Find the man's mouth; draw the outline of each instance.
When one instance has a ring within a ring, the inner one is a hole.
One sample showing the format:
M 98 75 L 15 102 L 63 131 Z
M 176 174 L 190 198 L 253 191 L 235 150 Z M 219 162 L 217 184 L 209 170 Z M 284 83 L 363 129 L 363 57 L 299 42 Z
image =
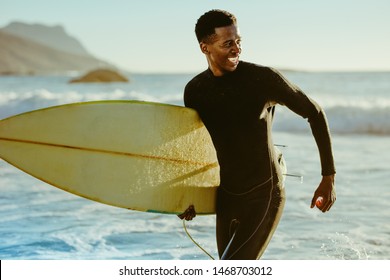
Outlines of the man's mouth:
M 228 60 L 234 64 L 238 64 L 239 60 L 239 59 L 238 55 L 237 57 L 228 58 Z

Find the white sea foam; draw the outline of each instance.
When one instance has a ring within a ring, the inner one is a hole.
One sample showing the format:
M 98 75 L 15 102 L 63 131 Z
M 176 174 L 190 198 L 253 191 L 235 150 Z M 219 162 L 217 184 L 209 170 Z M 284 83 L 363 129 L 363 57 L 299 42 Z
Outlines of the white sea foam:
M 349 134 L 367 134 L 390 135 L 390 122 L 388 121 L 390 118 L 390 100 L 376 100 L 376 102 L 369 102 L 365 100 L 360 101 L 350 102 L 330 102 L 324 106 L 331 130 L 332 133 Z M 275 129 L 282 131 L 293 132 L 309 130 L 309 125 L 304 122 L 303 123 L 301 118 L 292 113 L 288 110 L 282 107 L 283 108 L 278 108 L 278 112 L 275 118 Z
M 38 89 L 33 91 L 21 93 L 11 92 L 0 92 L 0 118 L 4 118 L 21 113 L 33 110 L 57 105 L 88 101 L 105 100 L 139 100 L 183 105 L 182 104 L 182 95 L 173 93 L 157 96 L 136 91 L 125 91 L 120 89 L 116 89 L 110 92 L 96 92 L 80 93 L 76 91 L 60 92 L 52 92 L 45 89 Z M 321 97 L 321 104 L 324 108 L 328 118 L 332 133 L 352 133 L 373 134 L 390 135 L 390 98 L 362 98 L 353 100 L 329 97 L 325 98 Z M 308 125 L 297 116 L 284 107 L 279 107 L 275 120 L 275 129 L 281 131 L 296 132 L 308 130 Z

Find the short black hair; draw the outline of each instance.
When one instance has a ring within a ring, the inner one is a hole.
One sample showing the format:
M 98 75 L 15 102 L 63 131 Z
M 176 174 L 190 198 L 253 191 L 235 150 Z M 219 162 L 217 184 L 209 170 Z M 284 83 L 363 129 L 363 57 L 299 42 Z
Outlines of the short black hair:
M 233 24 L 236 25 L 237 21 L 236 17 L 232 14 L 223 10 L 215 9 L 207 12 L 200 17 L 197 22 L 195 27 L 195 31 L 197 39 L 199 43 L 207 39 L 215 33 L 215 28 L 229 26 Z

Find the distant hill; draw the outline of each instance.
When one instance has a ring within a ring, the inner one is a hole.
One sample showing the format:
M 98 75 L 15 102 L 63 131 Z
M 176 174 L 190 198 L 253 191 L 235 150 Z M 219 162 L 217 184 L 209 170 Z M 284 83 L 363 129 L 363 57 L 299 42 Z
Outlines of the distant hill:
M 64 28 L 60 25 L 54 26 L 48 26 L 41 24 L 28 24 L 20 22 L 13 22 L 0 30 L 1 31 L 39 43 L 55 49 L 79 55 L 91 56 L 78 40 L 71 36 L 67 34 Z
M 113 65 L 98 59 L 89 54 L 79 41 L 67 34 L 62 26 L 57 26 L 51 27 L 38 24 L 30 25 L 22 23 L 11 23 L 0 30 L 0 74 L 38 74 L 61 73 L 72 71 L 89 71 L 93 69 L 105 67 L 115 68 Z

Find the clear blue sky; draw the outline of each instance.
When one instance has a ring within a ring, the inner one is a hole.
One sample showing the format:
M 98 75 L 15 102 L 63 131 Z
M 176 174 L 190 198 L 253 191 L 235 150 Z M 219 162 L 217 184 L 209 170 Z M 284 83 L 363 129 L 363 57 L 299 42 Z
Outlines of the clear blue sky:
M 206 60 L 200 52 L 193 32 L 195 23 L 199 16 L 210 9 L 217 8 L 228 10 L 237 16 L 243 40 L 243 60 L 276 67 L 309 70 L 390 70 L 390 0 L 223 0 L 102 0 L 0 0 L 0 28 L 15 20 L 30 23 L 41 23 L 49 25 L 63 25 L 68 33 L 79 39 L 92 54 L 127 70 L 135 72 L 196 72 L 207 68 Z

